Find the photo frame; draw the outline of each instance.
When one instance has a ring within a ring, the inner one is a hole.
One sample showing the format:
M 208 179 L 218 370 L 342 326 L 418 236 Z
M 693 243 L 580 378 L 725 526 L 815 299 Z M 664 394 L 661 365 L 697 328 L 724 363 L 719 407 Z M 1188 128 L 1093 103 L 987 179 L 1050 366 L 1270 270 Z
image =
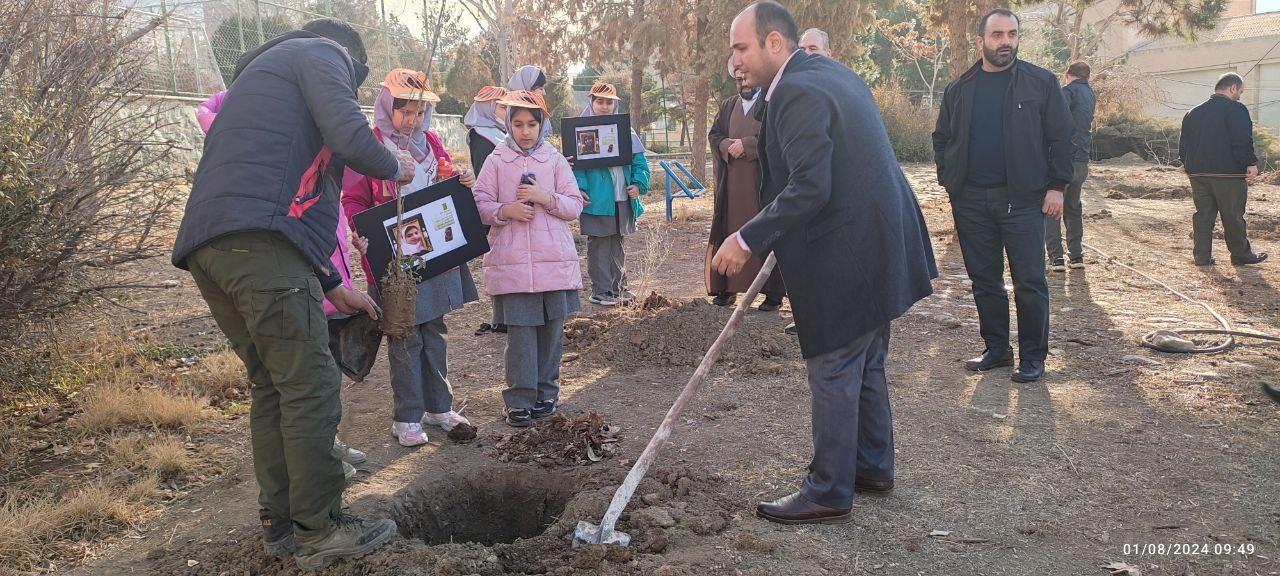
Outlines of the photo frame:
M 397 226 L 396 201 L 388 202 L 356 214 L 353 218 L 357 234 L 369 240 L 366 257 L 378 283 L 385 277 L 388 267 L 395 258 L 396 243 L 410 259 L 402 265 L 421 282 L 465 264 L 489 251 L 487 233 L 481 221 L 471 190 L 463 185 L 455 177 L 403 195 L 403 216 Z
M 575 168 L 586 169 L 629 165 L 632 161 L 631 128 L 629 114 L 615 114 L 611 115 L 563 118 L 561 130 L 562 152 L 567 157 L 574 157 L 573 164 Z

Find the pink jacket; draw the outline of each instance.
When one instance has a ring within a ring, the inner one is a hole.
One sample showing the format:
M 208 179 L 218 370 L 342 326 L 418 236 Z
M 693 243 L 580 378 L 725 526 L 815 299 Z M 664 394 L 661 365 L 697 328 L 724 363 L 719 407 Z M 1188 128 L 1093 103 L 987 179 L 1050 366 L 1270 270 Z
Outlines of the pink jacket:
M 397 194 L 397 183 L 389 180 L 380 180 L 357 173 L 348 167 L 343 176 L 341 206 L 345 212 L 345 216 L 340 215 L 340 225 L 345 231 L 349 223 L 352 230 L 355 222 L 347 220 L 361 212 L 395 199 Z M 435 132 L 428 130 L 426 134 L 427 141 L 434 155 L 432 161 L 438 162 L 442 158 L 451 164 L 451 159 L 440 138 Z M 375 281 L 366 257 L 361 256 L 361 263 L 367 282 L 372 286 Z M 375 127 L 374 132 L 381 143 L 382 133 Z
M 342 206 L 340 204 L 336 230 L 337 246 L 331 257 L 331 261 L 341 277 L 343 286 L 350 288 L 352 283 L 348 259 L 349 250 L 348 225 Z M 226 90 L 212 95 L 208 99 L 197 106 L 197 119 L 203 132 L 207 134 L 223 102 Z M 338 314 L 337 310 L 326 297 L 323 301 L 323 306 L 326 316 Z
M 198 105 L 196 113 L 197 119 L 202 131 L 207 134 L 216 115 L 222 104 L 226 91 L 222 91 L 212 95 L 205 101 Z
M 584 201 L 571 168 L 566 159 L 549 144 L 545 143 L 528 157 L 501 143 L 486 161 L 473 189 L 481 220 L 492 227 L 488 235 L 491 251 L 483 257 L 485 289 L 490 295 L 575 290 L 583 287 L 578 255 L 568 222 L 576 220 L 582 212 Z M 497 214 L 504 205 L 515 203 L 521 175 L 531 173 L 540 188 L 552 196 L 550 207 L 535 206 L 533 219 L 529 222 L 501 219 Z

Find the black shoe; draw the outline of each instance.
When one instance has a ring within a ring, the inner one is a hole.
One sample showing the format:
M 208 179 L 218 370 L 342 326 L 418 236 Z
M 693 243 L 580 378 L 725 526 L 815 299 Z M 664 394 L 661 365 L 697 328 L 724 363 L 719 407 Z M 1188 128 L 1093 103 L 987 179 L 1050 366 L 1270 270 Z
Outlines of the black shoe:
M 1264 252 L 1257 253 L 1253 253 L 1241 258 L 1232 257 L 1231 261 L 1233 265 L 1249 265 L 1258 264 L 1264 261 L 1268 258 L 1268 254 Z
M 793 336 L 798 336 L 798 330 L 796 324 L 793 322 L 784 328 L 784 333 Z
M 1207 259 L 1209 260 L 1195 260 L 1194 263 L 1197 266 L 1212 266 L 1216 264 L 1216 260 L 1212 258 Z
M 839 509 L 826 507 L 812 502 L 797 492 L 770 502 L 760 502 L 757 506 L 756 511 L 757 515 L 772 522 L 789 525 L 806 524 L 837 524 L 846 523 L 851 520 L 851 509 Z
M 493 332 L 505 334 L 508 333 L 508 325 L 501 323 L 497 323 L 499 324 L 494 324 L 493 328 Z
M 1022 361 L 1017 369 L 1011 376 L 1012 381 L 1022 383 L 1036 382 L 1044 376 L 1044 362 L 1040 361 Z
M 530 409 L 507 409 L 506 414 L 505 421 L 510 427 L 523 428 L 528 427 L 532 425 L 532 418 Z
M 1280 388 L 1275 384 L 1267 382 L 1264 382 L 1262 386 L 1263 386 L 1264 392 L 1268 394 L 1271 398 L 1277 402 L 1280 402 Z
M 534 408 L 529 411 L 532 419 L 543 419 L 551 416 L 556 412 L 557 404 L 556 400 L 549 400 L 536 403 Z
M 763 312 L 773 312 L 778 310 L 782 307 L 783 301 L 780 299 L 767 298 L 758 306 L 758 311 Z
M 476 331 L 475 334 L 476 336 L 480 336 L 490 332 L 494 332 L 494 327 L 488 323 L 482 323 Z
M 981 356 L 965 361 L 965 369 L 979 372 L 1001 367 L 1013 366 L 1013 351 L 1011 347 L 1007 347 L 999 354 L 993 354 L 988 348 Z
M 732 306 L 736 303 L 737 295 L 735 294 L 720 294 L 712 299 L 712 303 L 717 306 L 725 307 Z
M 886 481 L 879 481 L 864 479 L 859 477 L 855 477 L 855 492 L 878 495 L 886 495 L 892 492 L 894 488 L 894 483 L 892 480 Z
M 1063 258 L 1054 258 L 1051 262 L 1049 268 L 1052 271 L 1058 272 L 1062 272 L 1066 271 L 1066 267 Z
M 262 518 L 261 522 L 264 553 L 270 557 L 281 557 L 293 554 L 296 550 L 296 543 L 291 522 L 286 520 L 274 520 L 270 518 Z
M 1085 263 L 1083 257 L 1074 257 L 1069 259 L 1068 266 L 1071 269 L 1085 269 Z

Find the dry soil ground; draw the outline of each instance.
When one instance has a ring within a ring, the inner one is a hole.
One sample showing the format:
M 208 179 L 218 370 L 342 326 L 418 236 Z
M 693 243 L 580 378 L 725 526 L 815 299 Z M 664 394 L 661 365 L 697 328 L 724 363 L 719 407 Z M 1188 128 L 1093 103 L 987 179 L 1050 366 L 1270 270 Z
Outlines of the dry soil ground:
M 1280 348 L 1249 341 L 1229 353 L 1207 356 L 1162 354 L 1139 348 L 1135 339 L 1158 326 L 1213 326 L 1206 313 L 1090 253 L 1087 270 L 1051 274 L 1051 355 L 1043 382 L 1016 385 L 1003 370 L 979 375 L 962 370 L 962 359 L 979 352 L 976 317 L 944 194 L 932 182 L 931 166 L 906 166 L 924 206 L 940 268 L 934 294 L 894 324 L 889 368 L 897 445 L 897 490 L 889 497 L 859 497 L 853 522 L 841 526 L 781 527 L 753 517 L 753 504 L 794 491 L 810 456 L 808 391 L 798 345 L 780 332 L 790 315 L 752 312 L 619 525 L 636 539 L 628 550 L 572 550 L 563 537 L 577 519 L 597 521 L 613 488 L 644 445 L 729 313 L 702 302 L 702 262 L 711 198 L 677 201 L 677 219 L 664 225 L 657 197 L 628 248 L 638 291 L 658 291 L 675 305 L 647 311 L 587 308 L 572 329 L 562 378 L 565 411 L 596 411 L 622 432 L 617 455 L 595 464 L 510 457 L 501 412 L 502 336 L 472 334 L 491 312 L 486 301 L 450 315 L 450 373 L 459 404 L 481 431 L 477 442 L 457 445 L 437 432 L 422 449 L 401 449 L 387 432 L 391 397 L 384 357 L 366 382 L 344 386 L 342 437 L 371 456 L 346 496 L 352 512 L 399 519 L 403 538 L 364 560 L 337 565 L 333 574 L 662 574 L 1105 575 L 1104 565 L 1120 562 L 1147 575 L 1276 574 L 1280 569 L 1280 410 L 1260 391 L 1260 381 L 1279 378 Z M 1253 268 L 1231 267 L 1219 239 L 1217 267 L 1196 269 L 1190 260 L 1190 203 L 1184 176 L 1156 165 L 1099 165 L 1086 189 L 1086 241 L 1210 304 L 1242 328 L 1280 334 L 1280 261 Z M 261 556 L 245 417 L 227 420 L 220 435 L 227 471 L 135 531 L 139 537 L 104 546 L 77 571 L 83 574 L 294 574 L 293 563 Z M 208 348 L 221 340 L 189 277 L 159 261 L 138 265 L 131 274 L 180 282 L 180 287 L 131 297 L 128 303 L 151 311 L 145 317 L 113 312 L 119 326 L 150 331 L 155 339 Z M 1280 252 L 1280 187 L 1254 187 L 1249 222 L 1256 249 Z

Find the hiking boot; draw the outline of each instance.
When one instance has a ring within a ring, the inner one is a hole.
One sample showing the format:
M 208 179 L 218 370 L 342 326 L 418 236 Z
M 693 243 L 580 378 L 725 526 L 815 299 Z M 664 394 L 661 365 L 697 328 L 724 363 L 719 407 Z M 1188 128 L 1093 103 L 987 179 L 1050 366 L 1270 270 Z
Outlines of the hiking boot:
M 281 557 L 293 554 L 297 548 L 292 526 L 290 521 L 279 521 L 268 518 L 262 518 L 261 522 L 264 552 L 268 557 Z
M 332 452 L 335 457 L 347 463 L 355 465 L 367 462 L 367 455 L 361 451 L 351 448 L 339 439 L 335 437 L 334 444 Z
M 344 560 L 360 558 L 376 550 L 388 542 L 395 536 L 397 528 L 395 522 L 389 519 L 373 520 L 363 520 L 357 517 L 344 514 L 341 518 L 335 521 L 331 532 L 325 537 L 315 540 L 299 540 L 295 558 L 298 568 L 310 572 L 324 569 L 335 560 Z
M 1064 262 L 1063 258 L 1054 258 L 1051 262 L 1049 269 L 1055 272 L 1065 272 L 1067 268 Z
M 1069 260 L 1068 267 L 1071 269 L 1085 269 L 1085 263 L 1082 257 L 1074 257 Z
M 401 446 L 408 447 L 412 447 L 422 445 L 428 443 L 428 439 L 419 422 L 408 423 L 400 422 L 393 422 L 391 429 L 391 434 L 397 438 Z
M 357 469 L 349 463 L 344 461 L 340 461 L 343 471 L 345 480 L 349 481 L 355 477 L 357 473 Z
M 589 302 L 596 305 L 608 307 L 613 307 L 619 305 L 620 301 L 610 294 L 595 294 L 590 297 Z
M 506 410 L 505 422 L 511 427 L 522 428 L 530 427 L 533 423 L 530 409 L 509 409 Z
M 557 406 L 557 402 L 554 400 L 536 402 L 534 409 L 530 410 L 530 415 L 532 419 L 541 419 L 549 417 L 555 413 Z

